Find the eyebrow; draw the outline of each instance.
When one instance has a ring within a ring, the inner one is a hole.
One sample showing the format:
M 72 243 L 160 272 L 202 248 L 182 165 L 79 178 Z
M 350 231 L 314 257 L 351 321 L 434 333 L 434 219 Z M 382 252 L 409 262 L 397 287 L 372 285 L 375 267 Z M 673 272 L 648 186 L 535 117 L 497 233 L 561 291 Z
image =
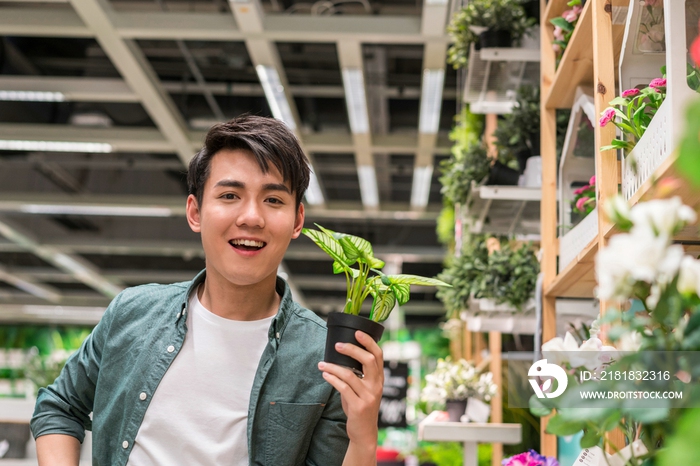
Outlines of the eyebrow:
M 216 183 L 214 187 L 224 187 L 237 188 L 244 189 L 246 186 L 244 182 L 236 180 L 224 179 L 226 180 L 221 180 Z M 286 193 L 291 194 L 290 190 L 285 184 L 279 183 L 269 183 L 263 185 L 263 190 L 268 191 L 281 191 Z

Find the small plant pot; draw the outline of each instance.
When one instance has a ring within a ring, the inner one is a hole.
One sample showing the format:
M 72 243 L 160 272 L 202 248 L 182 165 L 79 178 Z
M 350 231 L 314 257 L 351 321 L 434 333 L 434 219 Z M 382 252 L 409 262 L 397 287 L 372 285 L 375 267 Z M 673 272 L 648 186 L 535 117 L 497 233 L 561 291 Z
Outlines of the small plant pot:
M 518 184 L 519 177 L 520 175 L 518 171 L 513 169 L 498 161 L 496 161 L 490 170 L 490 173 L 487 181 L 487 185 L 507 185 L 514 186 Z
M 480 48 L 510 47 L 512 47 L 512 39 L 511 32 L 507 30 L 486 30 L 479 35 L 479 42 Z
M 358 361 L 348 356 L 338 353 L 335 348 L 335 344 L 339 342 L 347 343 L 351 343 L 364 349 L 364 346 L 359 343 L 355 337 L 355 332 L 358 330 L 365 332 L 376 341 L 379 341 L 383 333 L 384 329 L 382 325 L 367 318 L 345 313 L 334 312 L 328 315 L 327 325 L 328 329 L 324 361 L 347 367 L 351 369 L 358 374 L 362 374 L 362 364 Z
M 528 18 L 535 18 L 539 23 L 540 17 L 540 4 L 539 0 L 530 0 L 522 3 L 525 13 Z
M 451 400 L 447 399 L 446 402 L 446 410 L 448 414 L 450 422 L 460 422 L 462 417 L 465 413 L 467 405 L 467 400 Z
M 518 162 L 519 168 L 519 174 L 523 174 L 526 168 L 527 161 L 533 154 L 530 149 L 522 149 L 515 153 L 515 156 Z

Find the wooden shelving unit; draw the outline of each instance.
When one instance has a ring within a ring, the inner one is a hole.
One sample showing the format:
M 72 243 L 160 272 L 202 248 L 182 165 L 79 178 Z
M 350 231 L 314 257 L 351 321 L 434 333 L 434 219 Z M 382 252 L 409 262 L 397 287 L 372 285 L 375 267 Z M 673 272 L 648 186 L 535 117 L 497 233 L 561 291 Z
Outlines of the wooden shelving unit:
M 624 10 L 635 0 L 588 0 L 582 11 L 575 31 L 558 67 L 555 70 L 555 55 L 551 48 L 554 33 L 549 21 L 569 8 L 566 0 L 550 0 L 544 7 L 541 25 L 541 132 L 542 178 L 541 229 L 543 257 L 542 266 L 544 277 L 542 342 L 546 342 L 556 335 L 556 298 L 593 298 L 595 287 L 595 255 L 619 229 L 611 224 L 600 209 L 590 215 L 598 215 L 597 234 L 562 270 L 558 270 L 559 242 L 557 238 L 557 200 L 556 109 L 572 108 L 577 86 L 587 86 L 593 89 L 596 114 L 600 114 L 619 91 L 619 62 L 627 14 Z M 618 193 L 620 188 L 621 170 L 615 151 L 595 152 L 598 207 L 604 205 L 607 200 Z M 668 176 L 680 178 L 674 165 L 678 154 L 672 153 L 655 168 L 652 176 L 637 189 L 629 200 L 632 205 L 654 196 L 654 181 Z M 700 253 L 700 237 L 696 226 L 685 229 L 673 239 L 690 253 Z M 682 198 L 684 203 L 697 209 L 700 204 L 700 191 L 684 182 L 674 193 Z M 595 125 L 596 147 L 608 145 L 615 136 L 614 124 L 601 128 Z M 547 418 L 543 418 L 541 454 L 556 455 L 556 437 L 545 433 Z M 601 313 L 605 312 L 608 303 L 600 302 Z

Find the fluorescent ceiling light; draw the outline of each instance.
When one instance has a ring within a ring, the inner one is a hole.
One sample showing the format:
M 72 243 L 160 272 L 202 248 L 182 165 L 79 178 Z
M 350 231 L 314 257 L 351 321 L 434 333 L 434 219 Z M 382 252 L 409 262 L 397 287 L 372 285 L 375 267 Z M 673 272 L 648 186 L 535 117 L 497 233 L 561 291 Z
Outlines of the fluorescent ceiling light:
M 257 65 L 256 70 L 268 103 L 275 118 L 284 122 L 291 130 L 296 131 L 296 124 L 292 112 L 277 71 L 273 66 Z
M 444 80 L 444 69 L 425 69 L 423 75 L 423 79 L 421 95 L 420 113 L 419 130 L 421 133 L 434 134 L 438 132 L 442 100 L 442 96 Z
M 305 193 L 306 202 L 310 205 L 321 205 L 325 203 L 324 198 L 319 181 L 312 167 L 310 174 L 310 178 L 309 185 Z
M 362 165 L 358 167 L 358 174 L 363 205 L 367 207 L 377 207 L 379 203 L 376 175 L 374 167 L 370 165 Z
M 25 91 L 0 90 L 0 101 L 20 101 L 43 102 L 60 102 L 65 101 L 65 95 L 60 92 Z
M 63 253 L 50 251 L 51 257 L 55 265 L 70 273 L 75 277 L 84 283 L 88 284 L 105 293 L 112 296 L 116 296 L 123 289 L 107 281 L 88 265 L 83 264 L 80 260 Z
M 446 0 L 425 0 L 425 4 L 428 5 L 447 5 L 448 1 Z
M 0 150 L 40 151 L 53 152 L 72 152 L 95 153 L 107 153 L 112 152 L 113 148 L 110 144 L 104 143 L 73 142 L 55 141 L 41 141 L 19 140 L 0 140 Z
M 411 199 L 411 205 L 414 207 L 425 207 L 428 203 L 433 171 L 433 165 L 418 167 L 414 169 Z
M 349 116 L 351 131 L 355 134 L 363 134 L 369 132 L 369 122 L 363 75 L 362 70 L 358 68 L 342 68 L 342 76 L 344 85 L 346 102 Z
M 27 204 L 21 206 L 19 210 L 24 213 L 37 214 L 81 215 L 143 217 L 168 217 L 172 216 L 172 210 L 167 207 L 112 206 L 96 205 L 71 205 L 49 204 Z

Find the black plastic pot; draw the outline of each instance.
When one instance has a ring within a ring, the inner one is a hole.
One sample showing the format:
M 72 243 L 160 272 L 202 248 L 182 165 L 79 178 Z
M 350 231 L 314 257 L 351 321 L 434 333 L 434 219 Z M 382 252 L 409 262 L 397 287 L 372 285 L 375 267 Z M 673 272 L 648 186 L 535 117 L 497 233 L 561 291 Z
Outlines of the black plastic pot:
M 450 422 L 460 422 L 461 416 L 465 414 L 467 404 L 467 400 L 455 400 L 448 399 L 446 402 L 446 410 L 448 414 Z
M 530 149 L 524 148 L 526 149 L 522 149 L 515 153 L 515 156 L 518 162 L 519 168 L 519 174 L 523 174 L 525 170 L 527 161 L 533 154 Z
M 367 318 L 350 314 L 335 312 L 328 315 L 327 325 L 328 329 L 324 361 L 347 367 L 353 369 L 357 373 L 362 373 L 362 364 L 358 361 L 348 356 L 338 353 L 335 349 L 336 342 L 351 343 L 364 349 L 364 346 L 359 343 L 355 337 L 355 332 L 359 330 L 364 332 L 371 336 L 375 341 L 379 341 L 383 333 L 384 329 L 382 325 Z
M 512 47 L 512 39 L 511 32 L 507 30 L 486 30 L 479 35 L 479 44 L 480 48 L 508 47 Z
M 539 24 L 540 18 L 540 0 L 530 0 L 522 3 L 523 8 L 527 17 L 536 19 Z
M 491 166 L 489 177 L 487 181 L 487 185 L 517 185 L 519 178 L 519 172 L 498 161 L 496 161 L 492 167 Z

